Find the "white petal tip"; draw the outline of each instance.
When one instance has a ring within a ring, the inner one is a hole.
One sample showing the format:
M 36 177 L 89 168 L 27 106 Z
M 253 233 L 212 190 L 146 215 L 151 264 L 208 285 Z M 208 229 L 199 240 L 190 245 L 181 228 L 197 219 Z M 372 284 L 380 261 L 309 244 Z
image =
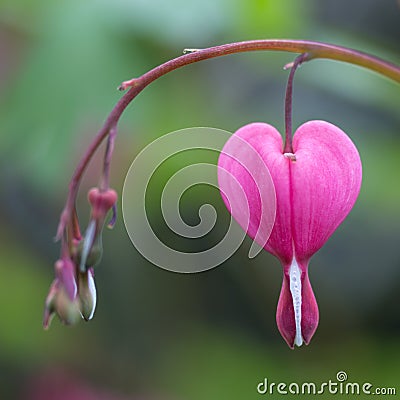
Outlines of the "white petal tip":
M 294 344 L 299 347 L 302 346 L 303 342 L 303 340 L 301 336 L 298 336 L 297 333 L 295 339 Z

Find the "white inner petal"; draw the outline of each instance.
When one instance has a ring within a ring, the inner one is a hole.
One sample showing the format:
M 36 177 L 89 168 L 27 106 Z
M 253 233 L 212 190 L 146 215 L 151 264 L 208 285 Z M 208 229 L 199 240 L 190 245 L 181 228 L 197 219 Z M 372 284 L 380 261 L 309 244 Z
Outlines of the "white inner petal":
M 87 271 L 88 275 L 88 284 L 89 290 L 92 296 L 93 306 L 89 318 L 88 316 L 88 320 L 91 320 L 93 317 L 95 310 L 97 301 L 97 297 L 95 284 L 94 279 L 92 275 L 91 271 Z
M 303 342 L 301 330 L 301 321 L 302 317 L 301 312 L 302 298 L 301 294 L 302 290 L 301 281 L 301 271 L 297 263 L 294 257 L 289 270 L 290 286 L 290 291 L 292 296 L 294 312 L 295 317 L 296 333 L 294 344 L 301 346 Z

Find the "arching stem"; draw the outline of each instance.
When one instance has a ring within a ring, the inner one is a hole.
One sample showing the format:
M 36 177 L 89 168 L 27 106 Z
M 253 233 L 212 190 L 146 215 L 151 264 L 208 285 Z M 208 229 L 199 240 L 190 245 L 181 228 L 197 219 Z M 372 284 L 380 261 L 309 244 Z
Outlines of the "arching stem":
M 350 63 L 367 68 L 400 83 L 400 68 L 392 63 L 362 52 L 347 48 L 324 43 L 298 40 L 255 40 L 228 44 L 202 49 L 192 49 L 188 53 L 160 65 L 141 76 L 124 82 L 120 86 L 120 90 L 130 89 L 118 102 L 109 115 L 104 125 L 95 136 L 73 174 L 69 187 L 66 203 L 60 218 L 56 239 L 60 239 L 64 235 L 65 229 L 71 222 L 77 194 L 82 176 L 93 156 L 104 139 L 114 131 L 114 135 L 109 151 L 106 150 L 105 164 L 109 163 L 111 159 L 113 143 L 115 138 L 117 124 L 124 110 L 141 91 L 151 83 L 160 77 L 178 68 L 204 60 L 236 53 L 254 51 L 281 51 L 297 53 L 308 53 L 308 59 L 325 58 Z M 105 165 L 105 174 L 102 185 L 108 186 L 107 175 L 110 167 Z
M 288 80 L 286 89 L 285 102 L 285 136 L 284 153 L 293 153 L 292 142 L 293 133 L 292 130 L 292 114 L 293 92 L 293 86 L 294 76 L 297 69 L 301 64 L 309 59 L 309 53 L 303 53 L 295 59 L 293 63 L 287 64 L 284 68 L 286 69 L 291 68 Z

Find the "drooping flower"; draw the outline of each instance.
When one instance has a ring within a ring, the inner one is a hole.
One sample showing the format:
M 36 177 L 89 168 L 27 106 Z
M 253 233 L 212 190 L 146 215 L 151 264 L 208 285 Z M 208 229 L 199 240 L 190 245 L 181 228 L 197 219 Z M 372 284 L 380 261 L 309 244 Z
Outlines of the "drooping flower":
M 106 216 L 109 210 L 113 208 L 117 200 L 117 195 L 115 191 L 111 189 L 105 191 L 101 191 L 97 188 L 92 188 L 88 193 L 88 200 L 91 206 L 91 216 L 85 235 L 85 237 L 78 249 L 79 269 L 81 273 L 85 272 L 99 262 L 102 256 L 102 232 Z
M 102 254 L 102 232 L 106 215 L 112 208 L 114 212 L 113 223 L 115 219 L 115 205 L 117 198 L 116 192 L 111 189 L 101 190 L 94 188 L 88 192 L 88 199 L 91 206 L 91 214 L 85 236 L 81 237 L 77 219 L 71 219 L 67 235 L 63 236 L 62 257 L 55 264 L 55 273 L 56 277 L 51 286 L 45 304 L 43 325 L 46 330 L 49 326 L 52 318 L 56 313 L 62 322 L 68 325 L 75 324 L 81 317 L 87 321 L 93 318 L 96 305 L 96 291 L 93 267 L 100 261 Z
M 308 276 L 308 264 L 312 255 L 320 249 L 352 209 L 360 190 L 362 175 L 361 161 L 357 149 L 347 135 L 337 127 L 325 121 L 309 121 L 298 128 L 293 137 L 293 153 L 284 153 L 281 135 L 273 126 L 263 123 L 253 123 L 240 128 L 227 142 L 219 158 L 219 184 L 227 208 L 249 236 L 280 260 L 283 268 L 283 282 L 277 309 L 276 319 L 280 333 L 291 348 L 304 342 L 308 344 L 317 328 L 319 317 L 318 308 Z M 266 190 L 271 192 L 271 187 L 264 188 L 257 180 L 248 179 L 248 175 L 258 175 L 258 168 L 244 152 L 243 142 L 253 148 L 262 159 L 271 176 L 276 195 L 276 212 L 275 221 L 271 221 L 271 213 L 261 213 L 262 209 L 269 206 L 261 204 L 261 193 Z M 244 224 L 240 208 L 231 209 L 230 204 L 237 194 L 227 177 L 226 171 L 233 175 L 236 180 L 240 182 L 247 199 L 250 211 L 248 222 Z M 258 231 L 274 224 L 269 238 L 260 241 Z

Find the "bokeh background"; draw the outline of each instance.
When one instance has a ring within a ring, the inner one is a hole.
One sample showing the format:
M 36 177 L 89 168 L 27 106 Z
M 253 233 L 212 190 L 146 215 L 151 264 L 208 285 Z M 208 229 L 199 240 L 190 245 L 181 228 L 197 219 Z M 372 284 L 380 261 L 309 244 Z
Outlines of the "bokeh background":
M 182 52 L 185 47 L 207 47 L 228 42 L 259 38 L 289 38 L 325 41 L 356 48 L 400 64 L 400 3 L 394 0 L 286 0 L 276 1 L 204 0 L 200 1 L 90 0 L 0 0 L 0 261 L 0 398 L 28 400 L 135 399 L 257 399 L 256 385 L 266 377 L 272 382 L 323 382 L 333 378 L 342 369 L 352 382 L 370 382 L 376 387 L 399 387 L 400 365 L 400 278 L 399 85 L 358 67 L 320 59 L 303 66 L 296 76 L 294 104 L 294 127 L 309 119 L 325 119 L 343 128 L 358 146 L 363 163 L 364 179 L 360 197 L 349 217 L 310 263 L 310 275 L 320 308 L 320 325 L 309 347 L 290 350 L 279 335 L 274 319 L 281 282 L 280 263 L 266 252 L 249 261 L 247 254 L 251 242 L 247 239 L 238 252 L 220 267 L 201 274 L 183 275 L 165 271 L 147 262 L 132 246 L 120 217 L 114 230 L 104 233 L 104 257 L 97 271 L 98 307 L 93 321 L 65 328 L 56 319 L 47 333 L 41 327 L 43 305 L 59 250 L 53 239 L 71 173 L 87 145 L 121 94 L 115 90 L 121 81 L 139 75 Z M 171 73 L 149 86 L 126 111 L 121 122 L 112 169 L 112 186 L 120 192 L 131 162 L 143 147 L 165 133 L 191 126 L 210 126 L 232 131 L 251 121 L 266 121 L 283 130 L 283 101 L 287 73 L 281 67 L 293 59 L 292 54 L 266 52 L 234 55 L 199 63 Z M 186 193 L 181 203 L 182 215 L 189 224 L 198 224 L 198 208 L 210 202 L 216 209 L 220 220 L 207 238 L 186 245 L 191 252 L 213 243 L 225 233 L 228 216 L 217 190 L 200 184 Z M 159 188 L 150 196 L 148 206 L 153 224 L 167 242 L 174 243 L 174 235 L 165 227 L 160 210 Z M 83 221 L 87 220 L 86 189 L 97 184 L 101 164 L 97 158 L 85 177 L 78 209 Z M 215 156 L 198 152 L 169 163 L 160 171 L 161 181 L 186 164 Z

